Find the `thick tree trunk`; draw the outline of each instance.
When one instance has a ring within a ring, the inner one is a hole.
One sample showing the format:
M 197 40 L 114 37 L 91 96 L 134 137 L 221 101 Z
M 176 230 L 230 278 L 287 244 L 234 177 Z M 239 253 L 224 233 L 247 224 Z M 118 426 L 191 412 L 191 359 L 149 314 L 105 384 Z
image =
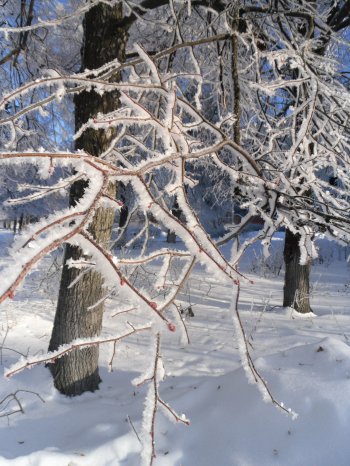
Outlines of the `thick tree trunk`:
M 303 265 L 300 264 L 300 251 L 299 244 L 300 236 L 294 234 L 289 230 L 287 228 L 285 237 L 284 254 L 285 268 L 284 291 L 284 295 L 283 306 L 292 308 L 301 313 L 307 313 L 312 312 L 309 299 L 309 280 L 311 263 Z
M 307 313 L 312 312 L 309 295 L 309 286 L 311 266 L 311 261 L 304 265 L 300 265 L 300 250 L 299 245 L 300 235 L 294 235 L 290 230 L 286 229 L 284 252 L 285 272 L 284 289 L 283 306 L 287 307 L 288 306 L 292 307 L 297 311 L 301 313 Z M 304 23 L 299 25 L 299 32 L 307 37 L 310 34 L 309 38 L 313 36 L 314 31 L 309 29 L 312 25 Z M 309 3 L 316 9 L 316 0 L 310 0 Z M 299 130 L 301 126 L 302 121 L 296 123 Z M 296 69 L 291 73 L 299 73 Z M 303 194 L 310 196 L 310 192 Z
M 56 313 L 49 349 L 53 351 L 61 345 L 78 338 L 90 337 L 100 334 L 103 314 L 103 304 L 97 304 L 103 296 L 103 280 L 100 274 L 93 272 L 86 273 L 74 285 L 70 286 L 81 272 L 73 268 L 69 269 L 66 264 L 68 259 L 79 259 L 83 254 L 79 247 L 67 245 L 65 254 Z M 100 4 L 91 9 L 84 17 L 84 41 L 82 49 L 82 69 L 95 69 L 116 58 L 123 62 L 127 37 L 127 31 L 121 26 L 122 12 L 121 4 L 112 7 L 105 4 Z M 78 395 L 86 391 L 95 391 L 101 382 L 98 370 L 98 347 L 92 347 L 79 351 L 75 351 L 57 360 L 50 368 L 54 378 L 55 387 L 62 393 L 71 396 Z M 99 113 L 107 113 L 118 107 L 118 92 L 106 93 L 102 96 L 93 91 L 80 93 L 75 100 L 75 111 L 76 129 Z M 76 149 L 82 149 L 97 157 L 108 148 L 115 134 L 115 130 L 97 130 L 89 129 L 76 141 Z M 110 239 L 114 218 L 114 209 L 99 208 L 89 228 L 90 232 L 98 242 L 107 246 Z M 72 188 L 70 195 L 70 202 L 73 206 L 85 191 L 86 183 L 78 182 Z M 116 196 L 116 184 L 109 186 L 110 195 Z M 114 81 L 120 80 L 120 76 L 113 76 Z

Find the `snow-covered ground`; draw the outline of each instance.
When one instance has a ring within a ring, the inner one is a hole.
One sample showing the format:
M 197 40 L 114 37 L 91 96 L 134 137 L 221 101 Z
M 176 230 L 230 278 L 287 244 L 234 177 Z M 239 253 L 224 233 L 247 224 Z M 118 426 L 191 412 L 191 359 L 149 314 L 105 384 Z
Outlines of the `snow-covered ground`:
M 249 384 L 240 363 L 230 310 L 232 291 L 228 285 L 210 277 L 204 269 L 196 268 L 182 296 L 183 308 L 191 305 L 195 316 L 186 318 L 191 344 L 184 344 L 177 332 L 169 335 L 162 349 L 167 377 L 160 385 L 161 397 L 180 413 L 185 413 L 192 423 L 189 427 L 171 422 L 159 412 L 156 419 L 156 466 L 348 466 L 350 462 L 350 443 L 348 439 L 350 427 L 350 274 L 345 259 L 347 251 L 321 240 L 319 244 L 321 261 L 313 267 L 311 301 L 315 315 L 300 316 L 280 307 L 283 283 L 282 275 L 277 275 L 283 242 L 281 233 L 273 243 L 272 259 L 277 267 L 262 265 L 259 246 L 252 248 L 242 262 L 242 271 L 250 274 L 256 285 L 245 285 L 242 289 L 239 306 L 254 362 L 277 401 L 299 414 L 295 420 L 263 400 L 256 386 Z M 48 369 L 40 365 L 20 373 L 9 380 L 2 379 L 0 399 L 15 393 L 25 412 L 6 416 L 19 405 L 10 397 L 0 405 L 0 466 L 139 466 L 141 418 L 147 387 L 136 388 L 130 383 L 149 363 L 147 356 L 150 350 L 147 335 L 138 334 L 118 345 L 112 373 L 107 371 L 112 349 L 109 345 L 101 348 L 101 374 L 103 382 L 99 391 L 71 399 L 65 398 L 54 390 Z M 49 257 L 28 279 L 13 301 L 8 300 L 1 306 L 0 359 L 3 369 L 14 363 L 23 354 L 37 355 L 47 350 L 55 308 L 55 293 L 58 276 Z M 109 300 L 105 316 L 104 335 L 116 334 L 122 320 L 113 316 L 118 309 L 116 301 Z M 11 240 L 11 234 L 1 231 L 1 264 L 5 263 L 5 247 Z

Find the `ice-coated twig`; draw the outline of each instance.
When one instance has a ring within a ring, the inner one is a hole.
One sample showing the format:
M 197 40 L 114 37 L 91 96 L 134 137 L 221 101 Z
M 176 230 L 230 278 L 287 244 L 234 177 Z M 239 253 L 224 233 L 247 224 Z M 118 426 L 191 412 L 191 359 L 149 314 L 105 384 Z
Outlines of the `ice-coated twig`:
M 160 345 L 161 337 L 159 332 L 155 336 L 154 362 L 153 367 L 144 375 L 133 382 L 139 386 L 145 383 L 149 383 L 147 396 L 145 402 L 145 406 L 143 416 L 141 441 L 142 439 L 142 450 L 141 454 L 142 462 L 142 466 L 151 466 L 156 458 L 155 437 L 155 422 L 159 404 L 166 413 L 172 417 L 176 422 L 180 422 L 186 425 L 190 424 L 189 420 L 183 415 L 179 416 L 168 404 L 161 399 L 159 392 L 159 384 L 164 378 L 164 369 L 160 353 Z
M 264 401 L 270 402 L 278 408 L 295 419 L 298 415 L 289 408 L 286 408 L 282 403 L 277 401 L 273 395 L 267 384 L 256 367 L 250 353 L 249 344 L 244 329 L 238 307 L 239 303 L 240 289 L 240 284 L 238 281 L 234 294 L 231 307 L 233 320 L 235 328 L 239 351 L 241 357 L 242 365 L 250 383 L 256 384 L 263 397 Z
M 22 371 L 25 369 L 30 369 L 35 366 L 41 364 L 47 364 L 54 363 L 56 360 L 73 351 L 82 349 L 93 346 L 99 346 L 104 344 L 117 342 L 130 336 L 133 334 L 151 330 L 151 325 L 146 325 L 148 326 L 136 327 L 132 326 L 131 331 L 115 336 L 105 338 L 101 337 L 95 337 L 83 339 L 77 339 L 68 344 L 62 345 L 56 350 L 37 357 L 20 358 L 18 362 L 12 365 L 10 368 L 6 369 L 4 374 L 7 379 Z
M 176 311 L 175 311 L 178 315 L 180 321 L 184 329 L 187 341 L 187 344 L 190 344 L 190 339 L 187 326 L 185 320 L 185 316 L 181 314 L 181 310 L 178 305 L 174 302 L 173 301 L 173 306 L 174 306 Z
M 38 232 L 25 242 L 26 254 L 22 248 L 21 253 L 16 256 L 17 262 L 16 267 L 12 267 L 10 274 L 10 281 L 7 280 L 3 291 L 0 291 L 0 305 L 6 298 L 13 298 L 16 289 L 32 269 L 44 256 L 58 248 L 59 246 L 68 241 L 90 224 L 94 211 L 97 207 L 105 189 L 107 189 L 109 179 L 106 173 L 103 173 L 101 185 L 88 208 L 84 217 L 77 225 L 69 226 L 60 230 L 56 229 L 52 237 L 43 238 L 40 243 L 38 238 L 35 244 L 38 244 L 38 252 L 28 249 L 28 245 L 30 241 L 45 230 L 52 227 L 57 223 L 61 223 L 58 218 L 55 222 L 51 222 L 47 227 L 39 229 Z M 3 271 L 4 276 L 10 272 Z
M 168 324 L 171 324 L 166 317 L 157 309 L 158 307 L 157 302 L 151 301 L 137 288 L 123 275 L 118 266 L 114 263 L 113 258 L 104 248 L 93 239 L 91 235 L 86 232 L 81 232 L 81 237 L 86 240 L 85 245 L 87 241 L 97 251 L 98 251 L 103 258 L 109 265 L 119 279 L 122 284 L 127 286 L 133 294 L 141 300 L 145 304 L 163 321 Z M 101 273 L 105 272 L 102 268 Z

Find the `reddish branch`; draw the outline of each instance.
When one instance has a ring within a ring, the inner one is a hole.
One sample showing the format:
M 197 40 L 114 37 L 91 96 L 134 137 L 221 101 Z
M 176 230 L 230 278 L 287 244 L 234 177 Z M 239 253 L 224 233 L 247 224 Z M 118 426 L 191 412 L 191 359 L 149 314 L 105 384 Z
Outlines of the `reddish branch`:
M 37 365 L 41 364 L 45 364 L 54 363 L 58 359 L 67 354 L 73 351 L 78 349 L 78 350 L 93 346 L 99 346 L 102 344 L 111 343 L 115 343 L 132 335 L 136 333 L 142 332 L 151 329 L 151 326 L 147 326 L 138 328 L 132 326 L 132 330 L 127 333 L 117 337 L 113 337 L 91 341 L 91 340 L 85 342 L 77 343 L 72 342 L 69 346 L 60 351 L 60 348 L 56 351 L 43 356 L 42 358 L 30 360 L 29 359 L 24 362 L 22 366 L 11 370 L 11 368 L 4 374 L 7 379 L 27 368 L 31 368 Z
M 81 231 L 88 225 L 99 202 L 102 196 L 104 191 L 107 187 L 110 180 L 105 172 L 103 175 L 103 184 L 82 221 L 68 233 L 60 238 L 57 239 L 42 249 L 31 259 L 24 265 L 21 271 L 12 282 L 12 283 L 0 297 L 0 305 L 7 297 L 13 298 L 15 290 L 34 266 L 39 261 L 46 255 L 56 249 L 64 243 L 68 241 Z
M 228 263 L 222 254 L 216 246 L 208 236 L 209 235 L 205 234 L 206 239 L 210 244 L 223 261 L 224 265 L 219 264 L 217 260 L 212 256 L 208 250 L 206 250 L 197 237 L 195 233 L 187 228 L 182 222 L 169 212 L 167 212 L 163 206 L 153 197 L 145 181 L 139 176 L 138 178 L 142 185 L 145 191 L 148 195 L 150 199 L 150 208 L 153 212 L 156 217 L 158 216 L 156 211 L 154 210 L 154 206 L 157 206 L 171 221 L 176 223 L 179 228 L 186 233 L 186 235 L 190 236 L 198 248 L 198 253 L 204 253 L 215 266 L 215 267 L 219 269 L 229 278 L 234 281 L 236 280 L 236 277 L 233 277 L 230 272 L 232 272 L 237 275 L 249 281 L 250 280 Z
M 78 212 L 74 212 L 65 216 L 62 217 L 46 225 L 40 229 L 35 232 L 21 247 L 21 249 L 25 248 L 30 242 L 34 240 L 43 233 L 55 226 L 66 222 L 74 218 L 86 215 L 89 212 L 85 210 L 84 211 Z
M 157 53 L 153 56 L 153 60 L 162 58 L 173 53 L 178 49 L 191 47 L 217 41 L 224 41 L 231 36 L 228 34 L 220 34 L 210 37 L 206 37 L 192 41 L 188 41 L 174 45 L 174 46 Z M 113 63 L 108 64 L 107 71 L 105 65 L 100 68 L 93 71 L 89 71 L 89 76 L 98 76 L 103 77 L 103 84 L 113 85 L 109 80 L 111 76 L 116 74 L 123 69 L 133 67 L 144 62 L 141 58 L 138 58 L 118 66 L 113 66 Z M 55 95 L 54 94 L 19 111 L 13 116 L 3 119 L 2 124 L 18 118 L 31 111 L 43 106 L 47 105 L 55 99 Z M 78 81 L 82 81 L 82 78 L 89 79 L 88 84 L 66 89 L 66 93 L 69 94 L 73 93 L 75 94 L 80 92 L 91 85 L 90 79 L 86 77 L 88 73 L 82 73 L 80 80 L 78 75 L 77 77 Z M 24 85 L 24 86 L 11 95 L 6 96 L 2 103 L 3 104 L 13 98 L 28 90 L 28 85 Z M 49 78 L 54 81 L 61 82 L 62 80 L 69 81 L 71 78 L 67 77 L 63 77 Z M 43 80 L 39 80 L 41 81 L 34 83 L 38 86 L 43 85 Z M 34 26 L 37 27 L 43 27 L 39 24 Z M 109 88 L 112 89 L 116 86 L 115 82 L 114 86 Z M 88 8 L 92 8 L 90 4 Z
M 98 252 L 107 260 L 122 283 L 128 286 L 131 291 L 136 295 L 154 312 L 165 322 L 168 324 L 172 323 L 157 309 L 156 302 L 151 301 L 140 292 L 122 273 L 119 268 L 114 262 L 112 256 L 85 231 L 81 231 L 80 233 L 87 241 L 91 243 Z

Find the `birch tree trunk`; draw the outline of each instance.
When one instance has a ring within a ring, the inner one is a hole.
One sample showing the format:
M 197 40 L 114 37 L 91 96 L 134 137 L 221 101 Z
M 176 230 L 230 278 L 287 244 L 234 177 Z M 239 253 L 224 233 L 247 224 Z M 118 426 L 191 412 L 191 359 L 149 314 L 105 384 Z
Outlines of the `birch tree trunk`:
M 69 286 L 82 271 L 66 267 L 67 259 L 79 259 L 83 254 L 80 248 L 67 244 L 65 252 L 64 263 L 54 324 L 49 347 L 50 352 L 77 338 L 91 337 L 100 334 L 103 314 L 103 304 L 97 304 L 103 297 L 103 280 L 100 274 L 93 271 L 85 274 L 74 286 Z M 114 59 L 124 60 L 127 37 L 127 30 L 122 21 L 122 4 L 111 6 L 104 4 L 99 4 L 91 9 L 84 17 L 84 40 L 81 52 L 82 60 L 82 69 L 95 69 Z M 54 385 L 60 392 L 69 396 L 75 396 L 87 391 L 97 390 L 101 380 L 99 376 L 98 363 L 99 351 L 97 346 L 82 350 L 75 351 L 57 360 L 50 368 L 54 378 Z M 92 90 L 80 93 L 75 100 L 75 122 L 76 130 L 90 118 L 100 113 L 110 112 L 118 107 L 118 92 L 111 92 L 100 95 Z M 82 149 L 97 157 L 108 148 L 115 134 L 115 129 L 99 130 L 87 129 L 76 142 L 76 149 Z M 90 227 L 90 232 L 99 243 L 107 245 L 110 240 L 114 218 L 114 210 L 109 208 L 99 208 Z M 87 185 L 83 182 L 77 182 L 72 188 L 70 195 L 70 204 L 74 205 L 83 194 Z M 109 195 L 116 196 L 116 185 L 109 185 Z M 121 77 L 117 75 L 111 80 L 118 81 Z

